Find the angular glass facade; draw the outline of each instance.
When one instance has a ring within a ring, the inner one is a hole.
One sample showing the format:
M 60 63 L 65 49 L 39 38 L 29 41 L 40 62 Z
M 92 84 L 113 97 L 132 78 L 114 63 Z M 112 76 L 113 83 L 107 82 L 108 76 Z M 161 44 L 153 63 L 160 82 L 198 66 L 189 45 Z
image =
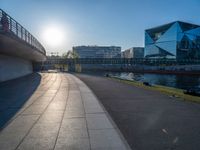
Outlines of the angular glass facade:
M 154 28 L 145 30 L 145 57 L 150 58 L 166 58 L 185 59 L 200 59 L 200 26 L 188 23 L 177 21 L 171 23 Z

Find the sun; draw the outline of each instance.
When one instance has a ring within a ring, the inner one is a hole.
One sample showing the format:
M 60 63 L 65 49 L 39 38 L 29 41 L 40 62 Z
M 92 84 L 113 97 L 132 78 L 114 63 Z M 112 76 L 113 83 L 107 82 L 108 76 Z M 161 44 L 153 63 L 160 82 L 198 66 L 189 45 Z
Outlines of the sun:
M 59 26 L 55 26 L 56 25 L 52 26 L 48 26 L 45 30 L 44 28 L 43 39 L 44 41 L 47 45 L 52 46 L 57 46 L 61 45 L 64 41 L 64 31 Z

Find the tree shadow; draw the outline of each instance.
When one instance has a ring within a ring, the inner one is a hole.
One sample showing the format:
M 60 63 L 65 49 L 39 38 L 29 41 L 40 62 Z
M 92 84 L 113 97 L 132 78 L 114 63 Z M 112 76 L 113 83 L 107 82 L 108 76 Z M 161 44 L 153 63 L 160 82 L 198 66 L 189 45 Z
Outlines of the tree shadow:
M 31 96 L 39 85 L 41 80 L 41 75 L 37 73 L 34 73 L 29 75 L 12 80 L 0 83 L 0 129 L 2 129 L 7 123 L 20 109 Z

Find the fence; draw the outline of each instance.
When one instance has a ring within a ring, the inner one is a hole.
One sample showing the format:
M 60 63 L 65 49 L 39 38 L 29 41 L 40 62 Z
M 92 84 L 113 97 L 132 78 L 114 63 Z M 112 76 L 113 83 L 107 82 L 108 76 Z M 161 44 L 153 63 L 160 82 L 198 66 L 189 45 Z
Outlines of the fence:
M 159 66 L 165 66 L 182 65 L 200 65 L 200 60 L 196 59 L 184 59 L 180 60 L 172 59 L 157 59 L 139 58 L 80 58 L 74 59 L 52 58 L 54 59 L 49 58 L 43 63 L 46 64 L 95 64 L 106 64 L 113 65 L 117 64 L 132 65 L 142 65 Z

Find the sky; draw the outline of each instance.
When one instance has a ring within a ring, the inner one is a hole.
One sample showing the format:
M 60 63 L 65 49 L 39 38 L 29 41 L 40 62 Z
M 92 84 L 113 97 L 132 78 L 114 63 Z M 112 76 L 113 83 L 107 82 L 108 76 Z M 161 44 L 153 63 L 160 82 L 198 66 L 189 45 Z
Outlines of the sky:
M 111 46 L 121 46 L 123 51 L 124 50 L 131 47 L 144 46 L 144 30 L 150 28 L 174 21 L 178 20 L 192 23 L 200 25 L 200 0 L 0 0 L 0 8 L 7 12 L 12 17 L 27 29 L 31 34 L 35 36 L 46 49 L 47 53 L 54 52 L 59 52 L 60 55 L 65 52 L 72 49 L 72 46 L 88 45 Z M 47 34 L 51 28 L 58 30 L 57 34 Z M 55 40 L 57 43 L 52 44 Z

